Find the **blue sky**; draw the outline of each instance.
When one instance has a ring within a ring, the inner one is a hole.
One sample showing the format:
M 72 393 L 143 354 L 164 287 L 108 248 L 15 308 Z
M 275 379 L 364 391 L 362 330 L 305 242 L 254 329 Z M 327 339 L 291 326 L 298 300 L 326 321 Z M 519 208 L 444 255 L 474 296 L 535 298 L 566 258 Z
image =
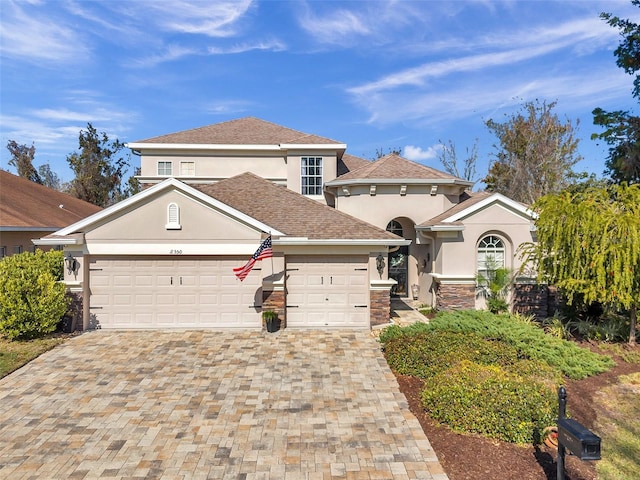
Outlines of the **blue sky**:
M 483 122 L 490 118 L 501 122 L 527 100 L 557 101 L 556 113 L 579 123 L 581 170 L 601 174 L 607 149 L 591 140 L 593 107 L 633 110 L 632 78 L 616 66 L 613 51 L 621 41 L 618 32 L 598 17 L 602 10 L 640 22 L 640 11 L 627 0 L 531 1 L 252 1 L 127 1 L 0 1 L 0 142 L 0 168 L 11 171 L 7 141 L 36 145 L 35 166 L 47 163 L 65 182 L 73 178 L 65 157 L 78 149 L 78 134 L 90 121 L 97 130 L 125 143 L 250 115 L 348 144 L 348 152 L 372 160 L 378 150 L 401 148 L 405 157 L 442 169 L 436 157 L 441 142 L 453 141 L 460 157 L 478 138 L 478 175 L 486 174 L 496 140 Z

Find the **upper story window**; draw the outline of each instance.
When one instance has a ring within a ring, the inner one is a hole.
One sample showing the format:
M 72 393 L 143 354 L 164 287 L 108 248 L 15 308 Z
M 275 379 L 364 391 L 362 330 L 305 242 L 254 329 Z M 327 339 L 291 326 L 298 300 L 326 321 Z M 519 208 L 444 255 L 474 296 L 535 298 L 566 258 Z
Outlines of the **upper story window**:
M 0 258 L 5 258 L 3 257 L 7 256 L 7 247 L 5 246 L 0 246 Z
M 301 193 L 304 195 L 322 195 L 322 157 L 301 157 Z
M 182 161 L 184 162 L 180 162 L 180 175 L 183 176 L 195 176 L 195 162 L 189 161 Z
M 159 161 L 157 165 L 158 166 L 157 170 L 157 174 L 160 176 L 171 176 L 172 174 L 172 162 L 168 161 Z
M 498 269 L 505 267 L 505 246 L 503 241 L 498 237 L 494 235 L 488 235 L 481 239 L 478 245 L 477 260 L 477 269 L 479 274 L 486 278 L 489 278 L 489 273 Z

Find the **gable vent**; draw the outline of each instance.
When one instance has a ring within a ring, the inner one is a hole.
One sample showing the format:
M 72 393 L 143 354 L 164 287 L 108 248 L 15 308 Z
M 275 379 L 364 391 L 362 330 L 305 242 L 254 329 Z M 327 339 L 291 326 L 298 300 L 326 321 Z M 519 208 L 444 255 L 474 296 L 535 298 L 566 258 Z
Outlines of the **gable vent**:
M 180 221 L 180 217 L 179 206 L 175 203 L 170 203 L 167 208 L 167 222 L 165 226 L 166 229 L 171 230 L 181 229 Z

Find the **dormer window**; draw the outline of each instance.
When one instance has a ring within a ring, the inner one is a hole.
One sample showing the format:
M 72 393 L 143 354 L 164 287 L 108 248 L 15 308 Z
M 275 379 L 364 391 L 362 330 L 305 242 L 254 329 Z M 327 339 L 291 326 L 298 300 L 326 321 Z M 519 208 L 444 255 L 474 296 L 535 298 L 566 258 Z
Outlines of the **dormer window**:
M 301 157 L 301 193 L 304 195 L 322 195 L 322 181 L 323 177 L 322 172 L 322 157 Z
M 172 174 L 172 162 L 168 161 L 159 161 L 157 165 L 157 172 L 158 176 L 171 176 Z
M 181 229 L 180 221 L 180 217 L 179 206 L 175 203 L 170 203 L 167 208 L 167 222 L 165 226 L 166 230 L 177 230 Z

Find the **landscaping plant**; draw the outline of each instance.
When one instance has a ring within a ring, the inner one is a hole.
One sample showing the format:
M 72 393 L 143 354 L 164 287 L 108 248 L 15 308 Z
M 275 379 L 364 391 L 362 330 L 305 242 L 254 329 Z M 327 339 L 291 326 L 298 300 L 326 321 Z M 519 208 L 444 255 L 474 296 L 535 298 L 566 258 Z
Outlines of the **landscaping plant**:
M 69 303 L 64 284 L 57 281 L 61 279 L 63 266 L 63 252 L 59 251 L 44 252 L 38 250 L 34 253 L 27 252 L 3 258 L 0 262 L 0 334 L 10 340 L 35 338 L 53 332 L 66 312 Z

